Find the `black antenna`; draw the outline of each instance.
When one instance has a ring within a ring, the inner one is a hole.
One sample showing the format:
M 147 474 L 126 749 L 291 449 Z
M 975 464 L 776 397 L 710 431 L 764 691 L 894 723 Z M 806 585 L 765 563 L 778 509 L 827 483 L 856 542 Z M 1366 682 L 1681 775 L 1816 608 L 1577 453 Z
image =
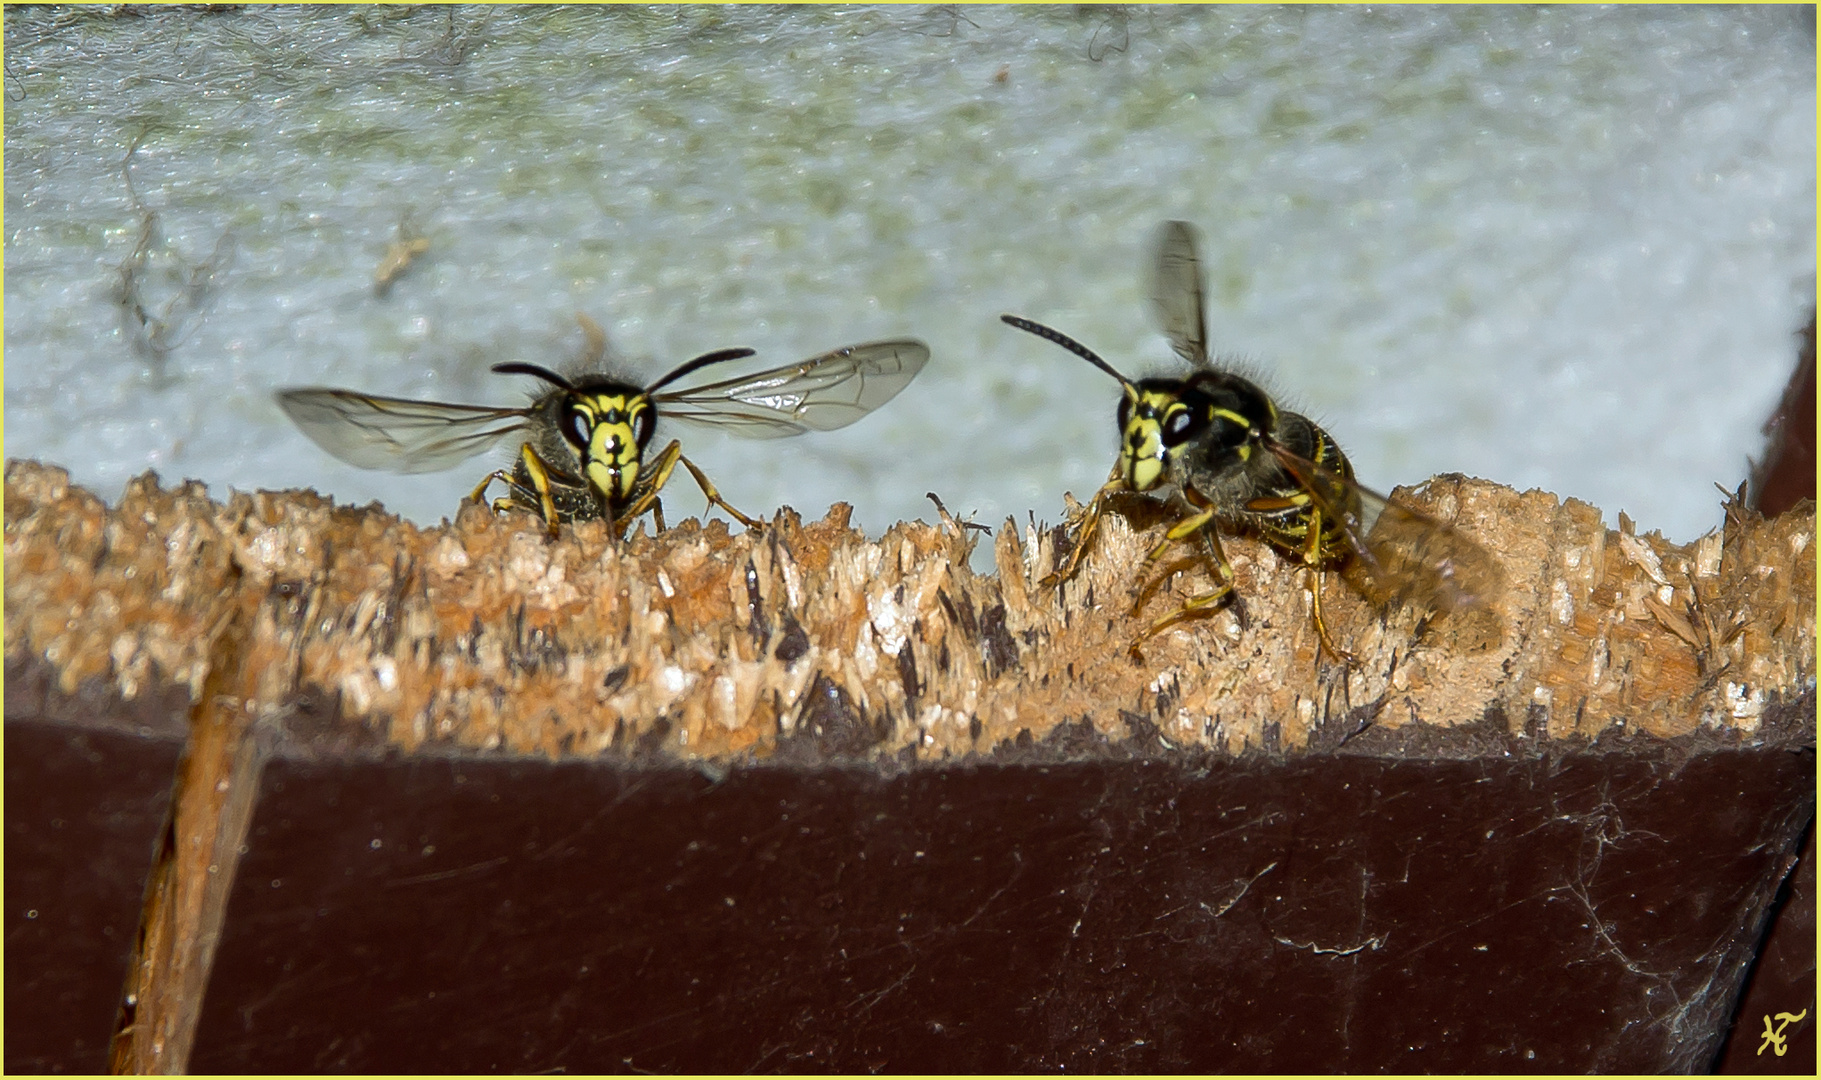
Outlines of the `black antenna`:
M 1081 357 L 1112 376 L 1124 386 L 1133 386 L 1131 382 L 1090 349 L 1064 334 L 1047 326 L 1014 315 L 1004 314 L 1000 318 L 1007 324 L 1050 341 Z
M 523 362 L 506 362 L 491 366 L 491 372 L 503 374 L 522 374 L 534 376 L 565 390 L 572 392 L 575 388 L 567 378 L 540 366 Z
M 645 388 L 647 394 L 655 393 L 660 388 L 684 376 L 709 365 L 754 355 L 756 350 L 748 348 L 733 348 L 711 352 L 692 359 L 659 379 Z

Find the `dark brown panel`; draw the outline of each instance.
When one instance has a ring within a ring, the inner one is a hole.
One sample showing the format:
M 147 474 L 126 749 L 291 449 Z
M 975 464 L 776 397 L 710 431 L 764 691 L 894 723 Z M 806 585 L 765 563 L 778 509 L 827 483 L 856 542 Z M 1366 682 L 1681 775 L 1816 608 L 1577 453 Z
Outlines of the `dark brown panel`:
M 5 722 L 5 992 L 5 1069 L 13 1073 L 102 1073 L 139 920 L 158 832 L 165 824 L 171 781 L 182 743 L 147 726 L 142 733 L 119 725 L 73 725 L 12 717 Z M 9 664 L 9 696 L 16 684 Z
M 1767 907 L 1813 804 L 1813 750 L 1618 741 L 1606 750 L 1446 761 L 1332 755 L 1044 761 L 1041 746 L 1018 759 L 952 768 L 745 767 L 722 774 L 621 764 L 393 758 L 363 763 L 276 759 L 268 768 L 191 1061 L 194 1071 L 1270 1071 L 1651 1071 L 1704 1069 L 1714 1058 Z
M 1798 865 L 1786 882 L 1772 924 L 1754 964 L 1717 1072 L 1733 1074 L 1816 1075 L 1816 908 L 1815 841 L 1812 819 Z
M 1816 1074 L 1816 873 L 1813 822 L 1799 862 L 1788 880 L 1751 973 L 1718 1071 L 1724 1073 Z M 1765 515 L 1780 514 L 1815 496 L 1816 450 L 1815 320 L 1813 314 L 1800 335 L 1800 356 L 1777 410 L 1766 425 L 1767 445 L 1751 481 L 1752 507 Z M 1780 1014 L 1802 1019 L 1782 1020 Z

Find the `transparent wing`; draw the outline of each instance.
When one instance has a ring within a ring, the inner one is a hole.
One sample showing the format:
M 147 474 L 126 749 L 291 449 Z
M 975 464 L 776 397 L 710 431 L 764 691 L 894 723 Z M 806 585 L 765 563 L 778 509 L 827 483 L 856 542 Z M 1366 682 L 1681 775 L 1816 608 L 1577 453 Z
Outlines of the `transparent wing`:
M 1347 572 L 1367 597 L 1378 603 L 1395 603 L 1438 614 L 1492 603 L 1504 589 L 1504 575 L 1498 560 L 1485 548 L 1455 528 L 1396 500 L 1390 499 L 1268 440 L 1266 444 L 1328 518 L 1342 522 L 1347 542 L 1356 557 Z
M 347 390 L 311 387 L 282 390 L 275 394 L 278 404 L 302 432 L 333 456 L 357 467 L 407 473 L 431 472 L 447 468 L 485 450 L 523 426 L 529 410 L 440 403 L 369 395 Z
M 1202 280 L 1192 227 L 1186 222 L 1168 221 L 1159 229 L 1155 246 L 1156 250 L 1150 289 L 1158 324 L 1178 354 L 1197 367 L 1209 367 L 1203 301 Z
M 896 396 L 920 371 L 930 357 L 928 347 L 916 340 L 902 339 L 849 346 L 796 364 L 682 390 L 654 395 L 661 417 L 720 427 L 748 438 L 778 438 L 814 430 L 832 430 L 851 424 Z

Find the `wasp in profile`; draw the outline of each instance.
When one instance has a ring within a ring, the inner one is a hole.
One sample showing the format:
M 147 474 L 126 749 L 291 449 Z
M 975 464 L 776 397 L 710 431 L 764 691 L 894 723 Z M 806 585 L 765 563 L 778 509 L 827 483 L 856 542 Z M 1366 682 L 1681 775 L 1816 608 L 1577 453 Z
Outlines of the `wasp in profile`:
M 1131 645 L 1134 656 L 1140 643 L 1183 620 L 1235 600 L 1233 571 L 1220 544 L 1220 529 L 1254 534 L 1310 572 L 1312 616 L 1322 647 L 1339 660 L 1352 658 L 1333 643 L 1321 611 L 1323 576 L 1328 570 L 1357 570 L 1361 591 L 1378 602 L 1398 600 L 1436 614 L 1489 601 L 1501 586 L 1502 574 L 1491 554 L 1453 528 L 1365 488 L 1355 482 L 1351 464 L 1329 434 L 1302 415 L 1281 408 L 1255 383 L 1215 364 L 1208 355 L 1200 271 L 1192 226 L 1174 220 L 1163 225 L 1156 243 L 1150 288 L 1156 317 L 1177 354 L 1194 368 L 1187 376 L 1128 379 L 1090 349 L 1058 331 L 1010 314 L 1001 320 L 1071 351 L 1116 379 L 1125 391 L 1116 411 L 1122 439 L 1118 461 L 1079 519 L 1075 545 L 1065 563 L 1041 582 L 1048 587 L 1066 581 L 1078 571 L 1111 495 L 1164 490 L 1188 509 L 1145 558 L 1148 566 L 1175 542 L 1196 536 L 1214 572 L 1215 588 L 1151 624 Z M 1152 590 L 1139 592 L 1139 606 Z
M 519 432 L 524 436 L 514 466 L 488 474 L 469 497 L 478 502 L 495 480 L 505 483 L 507 494 L 492 503 L 496 512 L 519 508 L 539 514 L 553 537 L 561 523 L 601 519 L 618 538 L 636 518 L 649 511 L 659 532 L 666 528 L 659 495 L 678 462 L 687 468 L 709 501 L 749 528 L 760 524 L 730 505 L 674 439 L 652 460 L 646 453 L 660 418 L 717 427 L 748 438 L 777 438 L 848 426 L 896 396 L 926 364 L 930 352 L 920 340 L 896 339 L 841 348 L 795 364 L 683 389 L 666 390 L 673 383 L 704 368 L 753 355 L 749 348 L 723 349 L 697 356 L 644 387 L 602 370 L 606 335 L 590 318 L 579 317 L 591 346 L 581 374 L 563 375 L 532 363 L 510 362 L 493 365 L 494 373 L 531 375 L 548 385 L 524 407 L 495 407 L 402 399 L 318 386 L 277 391 L 277 403 L 302 431 L 333 456 L 358 467 L 419 474 L 448 468 Z

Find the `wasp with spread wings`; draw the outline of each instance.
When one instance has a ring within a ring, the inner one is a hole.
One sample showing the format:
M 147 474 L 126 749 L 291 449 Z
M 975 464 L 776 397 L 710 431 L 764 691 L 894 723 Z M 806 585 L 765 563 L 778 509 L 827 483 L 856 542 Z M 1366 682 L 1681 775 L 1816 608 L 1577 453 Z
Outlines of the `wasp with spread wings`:
M 850 346 L 791 365 L 683 389 L 664 390 L 674 382 L 705 367 L 753 355 L 753 349 L 724 349 L 698 356 L 644 387 L 595 371 L 568 377 L 527 362 L 494 364 L 495 373 L 531 375 L 550 385 L 524 407 L 493 407 L 412 400 L 320 387 L 283 389 L 275 395 L 280 406 L 305 434 L 335 457 L 361 468 L 419 474 L 448 468 L 519 432 L 523 439 L 514 467 L 489 474 L 469 496 L 478 502 L 496 479 L 507 484 L 507 494 L 494 502 L 494 510 L 523 509 L 540 514 L 553 536 L 562 522 L 604 519 L 617 537 L 638 517 L 649 510 L 659 531 L 665 528 L 659 494 L 679 461 L 688 469 L 710 502 L 750 528 L 760 524 L 726 502 L 701 469 L 683 455 L 674 439 L 651 461 L 646 452 L 659 417 L 717 427 L 745 437 L 767 439 L 845 427 L 894 398 L 929 360 L 928 347 L 916 340 L 900 339 Z M 587 367 L 598 367 L 605 350 L 605 334 L 585 315 L 580 319 L 592 345 Z
M 1132 646 L 1195 614 L 1234 600 L 1233 573 L 1221 547 L 1217 525 L 1258 536 L 1312 573 L 1312 614 L 1322 647 L 1339 659 L 1350 657 L 1332 642 L 1321 612 L 1322 577 L 1327 570 L 1356 569 L 1361 590 L 1377 601 L 1401 600 L 1437 613 L 1486 602 L 1499 590 L 1503 575 L 1492 556 L 1457 530 L 1356 484 L 1351 464 L 1328 433 L 1302 415 L 1280 408 L 1257 384 L 1215 364 L 1208 355 L 1201 276 L 1192 226 L 1174 220 L 1163 225 L 1156 242 L 1151 287 L 1156 317 L 1176 353 L 1194 368 L 1187 376 L 1128 379 L 1086 346 L 1049 327 L 1008 314 L 1001 320 L 1069 350 L 1114 377 L 1125 390 L 1116 414 L 1122 440 L 1119 459 L 1080 519 L 1075 546 L 1066 562 L 1043 582 L 1056 585 L 1076 574 L 1110 496 L 1123 492 L 1174 491 L 1188 510 L 1144 560 L 1154 562 L 1173 542 L 1197 536 L 1214 571 L 1216 587 L 1152 624 Z

